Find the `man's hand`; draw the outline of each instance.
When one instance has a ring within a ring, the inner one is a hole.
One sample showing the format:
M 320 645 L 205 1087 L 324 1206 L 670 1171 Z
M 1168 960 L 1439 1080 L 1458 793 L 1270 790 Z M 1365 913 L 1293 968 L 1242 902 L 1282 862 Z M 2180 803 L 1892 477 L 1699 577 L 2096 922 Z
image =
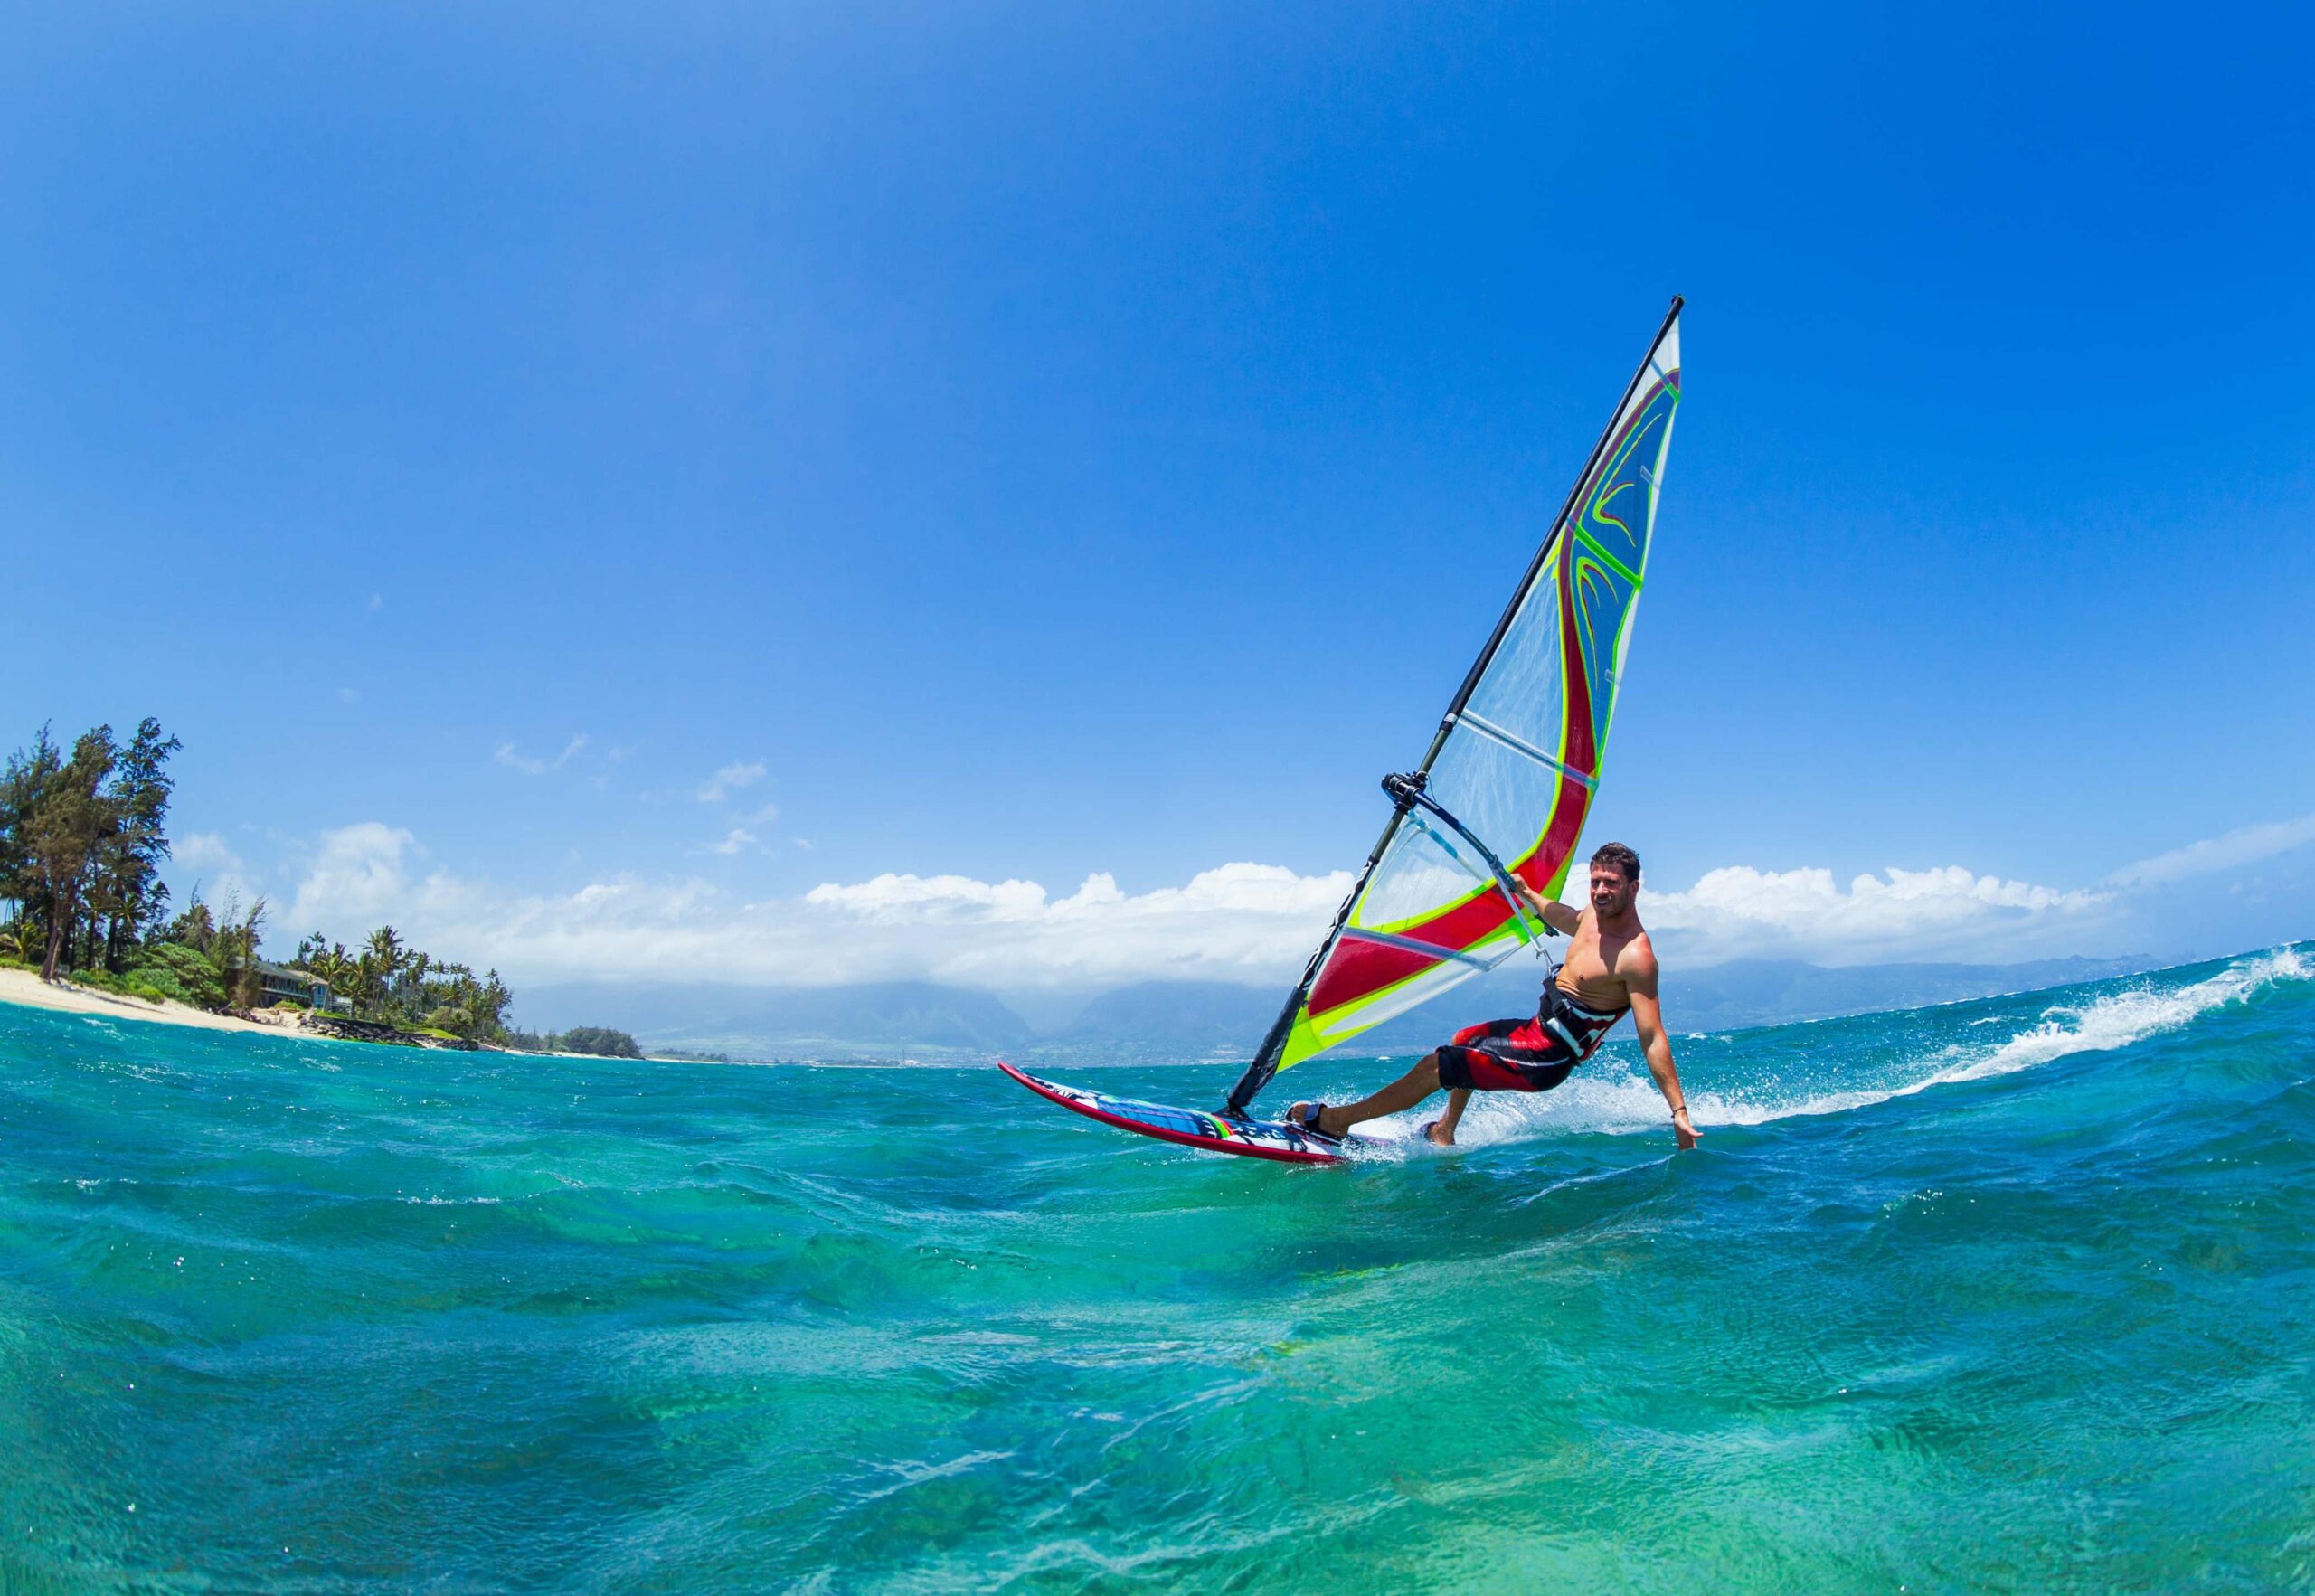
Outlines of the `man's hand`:
M 1580 923 L 1580 911 L 1545 897 L 1515 873 L 1507 878 L 1534 915 L 1546 925 L 1564 935 L 1573 935 Z
M 1683 1150 L 1693 1150 L 1699 1145 L 1700 1135 L 1693 1127 L 1687 1108 L 1684 1104 L 1673 1113 L 1672 1119 L 1679 1148 Z

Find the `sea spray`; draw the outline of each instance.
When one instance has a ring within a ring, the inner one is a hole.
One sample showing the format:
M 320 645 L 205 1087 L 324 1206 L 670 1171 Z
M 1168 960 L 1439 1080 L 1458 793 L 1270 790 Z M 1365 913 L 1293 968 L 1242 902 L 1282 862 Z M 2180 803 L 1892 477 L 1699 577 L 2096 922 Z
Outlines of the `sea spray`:
M 1771 1057 L 1795 1046 L 1804 1058 L 1828 1057 L 1828 1068 L 1812 1073 L 1777 1056 L 1766 1083 L 1739 1080 L 1700 1091 L 1691 1078 L 1687 1100 L 1698 1130 L 1849 1111 L 1943 1085 L 2011 1073 L 2084 1052 L 2117 1050 L 2182 1027 L 2217 1007 L 2246 1000 L 2270 986 L 2315 978 L 2315 955 L 2288 947 L 2234 960 L 2215 973 L 2187 980 L 2175 972 L 2101 983 L 2079 996 L 2026 995 L 1900 1012 L 1902 1025 L 1883 1015 L 1851 1016 L 1735 1034 L 1741 1040 L 1701 1035 L 1675 1041 L 1676 1058 L 1700 1044 L 1715 1055 L 1733 1044 Z M 1468 1146 L 1583 1131 L 1658 1130 L 1667 1119 L 1667 1107 L 1627 1034 L 1555 1091 L 1530 1098 L 1509 1094 L 1479 1094 L 1462 1122 L 1460 1140 Z M 1818 1091 L 1811 1081 L 1860 1073 L 1857 1033 L 1870 1028 L 1923 1044 L 1871 1071 L 1886 1082 Z M 1367 1128 L 1379 1133 L 1411 1138 L 1424 1119 L 1435 1116 L 1435 1105 Z M 2030 1021 L 1974 1010 L 2030 1003 L 2037 1011 Z M 2010 1033 L 1997 1042 L 1974 1034 L 1932 1042 L 1954 1028 Z M 1715 1081 L 1732 1072 L 1714 1068 Z

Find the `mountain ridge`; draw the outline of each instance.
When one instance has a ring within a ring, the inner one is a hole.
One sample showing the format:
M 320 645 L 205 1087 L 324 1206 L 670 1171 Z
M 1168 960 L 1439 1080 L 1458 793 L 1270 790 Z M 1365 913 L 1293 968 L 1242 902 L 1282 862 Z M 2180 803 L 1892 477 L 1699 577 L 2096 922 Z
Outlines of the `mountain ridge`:
M 1148 981 L 1090 992 L 1067 1021 L 1034 1026 L 997 994 L 929 982 L 879 982 L 825 987 L 759 987 L 717 983 L 586 981 L 536 987 L 518 1003 L 524 1023 L 534 1027 L 608 1023 L 635 1034 L 647 1047 L 760 1059 L 876 1060 L 1016 1057 L 1116 1062 L 1245 1059 L 1258 1044 L 1286 996 L 1282 988 L 1207 981 Z M 1716 1031 L 1931 1005 L 2125 976 L 2154 966 L 2150 958 L 2076 958 L 2001 965 L 1919 963 L 1824 968 L 1797 960 L 1743 960 L 1666 975 L 1662 996 L 1667 1026 L 1677 1033 Z M 1523 961 L 1468 984 L 1447 1001 L 1385 1023 L 1358 1039 L 1357 1052 L 1382 1055 L 1421 1052 L 1470 1020 L 1532 1012 L 1541 966 Z

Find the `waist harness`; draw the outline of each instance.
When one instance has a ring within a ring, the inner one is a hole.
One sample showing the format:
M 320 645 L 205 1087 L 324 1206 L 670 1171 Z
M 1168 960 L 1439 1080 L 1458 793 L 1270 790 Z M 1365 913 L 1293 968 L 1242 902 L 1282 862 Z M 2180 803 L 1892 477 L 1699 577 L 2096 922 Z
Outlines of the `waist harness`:
M 1550 963 L 1545 971 L 1536 1023 L 1564 1044 L 1573 1059 L 1586 1059 L 1614 1023 L 1629 1011 L 1630 1004 L 1610 1010 L 1596 1009 L 1559 987 L 1556 978 L 1560 966 Z

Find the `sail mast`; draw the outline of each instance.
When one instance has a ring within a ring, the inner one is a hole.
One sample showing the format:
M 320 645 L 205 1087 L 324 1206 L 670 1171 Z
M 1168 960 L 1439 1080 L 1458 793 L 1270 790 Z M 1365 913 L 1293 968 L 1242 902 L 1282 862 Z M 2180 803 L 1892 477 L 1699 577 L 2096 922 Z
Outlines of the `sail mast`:
M 1634 394 L 1638 392 L 1683 308 L 1685 299 L 1676 295 L 1647 350 L 1575 479 L 1567 496 L 1488 639 L 1463 680 L 1414 773 L 1417 786 L 1427 776 L 1548 562 L 1564 530 L 1611 446 Z M 1343 929 L 1406 817 L 1407 803 L 1392 786 L 1393 779 L 1385 779 L 1385 790 L 1393 792 L 1394 808 L 1348 892 L 1249 1066 L 1229 1096 L 1226 1112 L 1239 1115 L 1276 1073 L 1296 1021 Z

